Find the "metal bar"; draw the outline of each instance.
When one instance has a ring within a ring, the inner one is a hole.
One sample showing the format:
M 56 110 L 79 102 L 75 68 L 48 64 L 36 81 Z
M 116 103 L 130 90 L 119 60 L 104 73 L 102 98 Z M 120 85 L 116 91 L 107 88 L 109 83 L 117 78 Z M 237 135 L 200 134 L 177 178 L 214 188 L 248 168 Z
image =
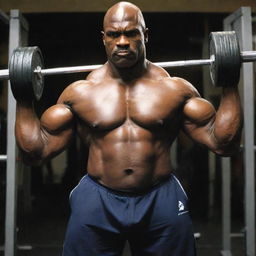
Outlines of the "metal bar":
M 33 72 L 40 73 L 43 75 L 50 75 L 70 73 L 85 72 L 89 72 L 94 70 L 102 66 L 102 64 L 99 64 L 95 65 L 78 66 L 72 67 L 63 67 L 44 69 L 40 69 L 40 67 L 39 67 Z M 159 66 L 163 68 L 178 67 L 197 66 L 201 66 L 210 65 L 214 62 L 214 58 L 213 57 L 209 59 L 186 60 L 177 61 L 161 62 L 154 62 L 154 64 Z M 256 51 L 250 51 L 248 52 L 244 51 L 240 53 L 241 55 L 242 62 L 247 62 L 256 61 Z M 9 76 L 9 71 L 7 70 L 3 70 L 2 75 L 3 76 Z M 1 78 L 1 74 L 0 72 L 0 76 Z
M 0 11 L 0 19 L 5 25 L 9 25 L 9 16 L 1 10 Z
M 0 78 L 1 80 L 5 80 L 9 79 L 9 70 L 7 69 L 2 69 L 4 70 L 0 70 Z
M 17 245 L 17 249 L 20 250 L 31 250 L 34 248 L 30 245 Z M 0 251 L 4 251 L 4 246 L 0 246 Z
M 230 158 L 224 158 L 221 160 L 222 170 L 222 246 L 223 250 L 221 252 L 222 255 L 232 255 L 231 250 L 231 200 L 231 173 Z M 231 28 L 231 23 L 227 22 L 230 16 L 224 20 L 223 23 L 224 30 L 233 30 L 233 28 Z
M 102 64 L 97 64 L 95 65 L 76 66 L 70 67 L 60 67 L 54 68 L 42 69 L 39 67 L 33 71 L 36 73 L 40 73 L 43 75 L 49 75 L 64 74 L 73 73 L 86 72 L 90 72 L 102 66 Z M 214 62 L 214 57 L 209 59 L 187 60 L 176 61 L 162 62 L 155 62 L 154 64 L 164 68 L 177 67 L 197 66 L 201 66 L 210 65 Z M 242 53 L 241 51 L 241 56 L 242 62 L 249 62 L 256 61 L 256 51 L 243 51 Z M 7 69 L 2 69 L 4 70 L 0 70 L 0 79 L 2 80 L 9 79 L 9 70 Z
M 7 159 L 7 155 L 0 155 L 0 161 L 6 161 Z
M 244 144 L 240 145 L 240 149 L 241 151 L 244 150 L 244 145 L 242 145 Z M 256 146 L 255 144 L 253 148 L 254 150 L 255 152 L 256 150 Z
M 221 159 L 222 171 L 222 228 L 222 236 L 223 250 L 227 252 L 228 251 L 232 252 L 231 251 L 231 236 L 230 238 L 231 230 L 231 179 L 231 173 L 230 158 L 223 158 Z
M 69 74 L 68 73 L 89 72 L 90 72 L 102 66 L 102 64 L 99 64 L 95 65 L 76 66 L 70 67 L 62 67 L 54 68 L 42 69 L 39 67 L 33 71 L 37 73 L 44 75 Z M 159 62 L 153 63 L 159 66 L 164 68 L 173 67 L 198 66 L 196 65 L 209 65 L 214 61 L 211 59 L 204 59 L 200 60 L 193 60 L 177 61 L 163 62 Z M 4 70 L 0 70 L 0 80 L 9 79 L 9 70 L 7 69 L 2 69 Z
M 221 252 L 221 256 L 232 256 L 231 252 L 229 251 L 222 250 Z
M 94 70 L 102 66 L 103 65 L 89 65 L 85 66 L 67 67 L 52 68 L 39 70 L 41 69 L 40 68 L 35 70 L 35 72 L 41 73 L 43 75 L 48 75 L 63 74 L 68 73 L 85 72 L 89 72 Z M 154 64 L 164 68 L 173 67 L 178 67 L 183 66 L 181 67 L 188 66 L 205 65 L 209 65 L 214 61 L 211 59 L 206 59 L 204 60 L 192 60 L 178 61 L 162 62 L 158 62 L 154 63 Z
M 7 120 L 7 154 L 6 189 L 6 200 L 5 235 L 5 256 L 14 256 L 16 253 L 16 217 L 17 195 L 17 183 L 16 160 L 16 145 L 14 133 L 15 120 L 16 106 L 16 102 L 12 94 L 10 89 L 8 89 L 8 97 Z M 12 51 L 26 41 L 27 35 L 27 23 L 18 10 L 11 10 L 10 12 L 9 53 L 9 58 L 11 57 Z M 10 85 L 7 87 L 10 88 Z
M 5 231 L 5 256 L 11 256 L 15 255 L 16 251 L 16 210 L 17 190 L 16 167 L 15 141 L 13 132 L 14 130 L 14 120 L 13 116 L 16 111 L 16 104 L 8 86 L 8 97 L 7 120 L 7 155 L 8 159 L 7 164 L 7 178 L 6 194 L 6 208 Z M 9 46 L 9 59 L 11 53 L 15 48 L 19 46 L 20 42 L 20 30 L 19 13 L 11 9 L 10 16 L 10 23 Z
M 54 68 L 42 69 L 39 67 L 33 71 L 37 73 L 44 75 L 68 74 L 70 73 L 89 72 L 90 72 L 102 66 L 102 64 L 98 64 L 96 65 L 75 66 L 71 67 L 60 67 Z M 153 63 L 159 66 L 164 68 L 175 67 L 179 67 L 205 65 L 209 65 L 214 62 L 213 61 L 212 59 L 204 59 L 200 60 L 193 60 L 177 61 L 163 62 L 159 62 Z M 9 70 L 7 69 L 2 69 L 4 70 L 0 70 L 0 79 L 2 80 L 9 79 Z
M 245 150 L 244 154 L 245 174 L 245 214 L 246 236 L 246 256 L 255 256 L 255 173 L 254 175 L 255 169 L 254 142 L 254 96 L 253 73 L 253 67 L 252 63 L 243 63 L 242 73 L 244 96 L 244 142 Z M 242 7 L 241 10 L 242 14 L 241 21 L 241 40 L 240 44 L 242 50 L 248 51 L 252 51 L 252 30 L 251 11 L 251 7 Z
M 243 94 L 242 101 L 243 101 L 244 117 L 244 134 L 243 138 L 244 142 L 244 148 L 245 188 L 245 233 L 246 237 L 245 241 L 246 249 L 246 256 L 255 256 L 255 176 L 254 172 L 255 168 L 255 160 L 254 151 L 255 147 L 254 142 L 254 98 L 253 75 L 253 67 L 252 63 L 243 63 L 241 75 L 241 81 L 242 85 L 239 89 L 241 94 Z M 225 25 L 227 25 L 225 29 L 236 31 L 239 41 L 240 46 L 242 51 L 247 52 L 252 51 L 252 28 L 251 7 L 241 7 L 240 9 L 225 19 Z
M 242 51 L 241 54 L 242 62 L 251 62 L 256 61 L 256 51 Z
M 48 75 L 63 74 L 68 73 L 85 72 L 89 72 L 94 70 L 102 66 L 103 65 L 88 65 L 86 66 L 66 67 L 44 69 L 40 70 L 40 69 L 35 70 L 35 72 L 41 73 L 43 75 Z M 212 62 L 212 60 L 208 59 L 210 60 L 198 60 L 178 61 L 164 62 L 160 62 L 154 63 L 157 65 L 161 67 L 173 67 L 186 66 L 205 65 L 210 65 Z
M 173 67 L 177 67 L 194 66 L 200 66 L 209 65 L 213 63 L 214 61 L 214 59 L 202 59 L 198 60 L 189 60 L 179 61 L 163 62 L 159 62 L 153 63 L 159 66 L 164 68 Z
M 209 176 L 208 180 L 209 188 L 208 205 L 208 217 L 211 218 L 213 217 L 214 213 L 214 204 L 215 188 L 216 170 L 216 155 L 212 152 L 210 151 L 208 154 L 208 162 Z
M 243 233 L 232 233 L 229 235 L 233 238 L 241 238 L 245 237 L 245 234 Z
M 210 219 L 214 216 L 215 193 L 215 189 L 216 163 L 216 156 L 213 152 L 209 151 L 208 152 L 208 213 L 207 211 L 209 220 Z M 212 87 L 214 86 L 210 86 L 211 82 L 211 79 L 209 69 L 206 65 L 202 68 L 203 74 L 202 73 L 203 83 L 203 94 L 205 99 L 211 101 L 212 101 L 216 94 L 217 89 Z M 202 51 L 202 58 L 207 58 L 209 54 L 209 23 L 207 18 L 205 18 L 204 21 L 204 35 Z
M 45 69 L 41 69 L 43 70 L 37 69 L 34 71 L 37 73 L 41 73 L 43 75 L 47 75 L 64 74 L 80 72 L 89 72 L 94 70 L 102 66 L 102 65 L 98 64 L 100 65 L 88 65 L 84 66 L 66 67 L 53 68 Z

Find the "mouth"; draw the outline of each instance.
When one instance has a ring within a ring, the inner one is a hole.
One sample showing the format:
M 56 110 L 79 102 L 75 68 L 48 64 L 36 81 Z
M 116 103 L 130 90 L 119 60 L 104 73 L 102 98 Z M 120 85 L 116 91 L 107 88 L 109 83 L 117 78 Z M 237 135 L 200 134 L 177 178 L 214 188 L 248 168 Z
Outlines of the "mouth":
M 118 56 L 127 56 L 131 54 L 131 52 L 127 50 L 118 50 L 120 51 L 116 51 L 115 54 Z

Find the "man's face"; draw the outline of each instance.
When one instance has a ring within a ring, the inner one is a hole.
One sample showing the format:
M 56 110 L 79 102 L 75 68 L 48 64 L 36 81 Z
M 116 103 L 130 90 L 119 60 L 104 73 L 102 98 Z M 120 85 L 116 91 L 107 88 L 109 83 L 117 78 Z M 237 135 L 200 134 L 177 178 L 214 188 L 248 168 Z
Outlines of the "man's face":
M 116 66 L 120 68 L 126 68 L 131 67 L 136 64 L 141 57 L 145 58 L 145 40 L 147 40 L 147 29 L 143 29 L 142 26 L 135 21 L 122 21 L 108 22 L 104 28 L 103 37 L 103 42 L 104 42 L 108 60 L 112 62 Z

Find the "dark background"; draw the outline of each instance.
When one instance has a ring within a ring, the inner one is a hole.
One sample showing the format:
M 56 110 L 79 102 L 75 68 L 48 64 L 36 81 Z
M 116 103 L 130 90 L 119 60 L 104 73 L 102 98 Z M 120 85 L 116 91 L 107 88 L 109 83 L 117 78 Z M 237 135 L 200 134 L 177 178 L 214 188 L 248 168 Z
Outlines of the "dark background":
M 29 35 L 28 46 L 39 46 L 42 51 L 46 68 L 98 64 L 105 63 L 106 57 L 101 36 L 102 24 L 104 13 L 38 13 L 34 14 L 24 14 L 29 24 Z M 43 177 L 42 168 L 33 168 L 32 173 L 32 209 L 29 213 L 24 211 L 22 197 L 19 196 L 18 213 L 18 225 L 20 229 L 18 236 L 18 242 L 23 243 L 31 240 L 31 235 L 40 238 L 42 242 L 50 244 L 53 240 L 58 244 L 62 243 L 65 228 L 69 213 L 68 200 L 68 194 L 85 172 L 88 148 L 75 139 L 67 150 L 66 168 L 60 183 L 56 184 L 52 176 L 54 172 L 50 162 L 47 166 L 47 183 Z M 228 15 L 224 14 L 178 13 L 144 13 L 146 24 L 149 29 L 149 41 L 147 45 L 147 58 L 152 62 L 193 59 L 202 59 L 203 38 L 208 37 L 208 31 L 222 31 L 222 20 Z M 196 145 L 181 133 L 178 139 L 178 166 L 176 172 L 190 197 L 191 211 L 193 219 L 207 220 L 209 218 L 208 211 L 208 192 L 209 188 L 208 165 L 208 151 Z M 42 99 L 35 104 L 39 116 L 48 107 L 54 104 L 65 87 L 75 81 L 86 77 L 86 73 L 58 75 L 45 78 L 45 89 Z M 188 79 L 203 95 L 202 72 L 201 67 L 168 68 L 169 75 Z M 1 138 L 0 149 L 3 154 L 6 150 L 6 143 L 5 114 L 3 110 L 1 121 L 0 138 Z M 220 216 L 220 177 L 219 168 L 217 168 L 215 203 L 217 215 Z M 5 205 L 5 165 L 1 163 L 1 205 Z M 5 46 L 8 40 L 8 29 L 0 22 L 1 39 L 0 43 Z M 234 204 L 240 218 L 242 212 L 241 202 L 238 198 Z M 39 226 L 40 224 L 46 227 L 50 226 L 46 235 L 41 234 Z M 4 208 L 1 206 L 0 225 L 4 227 Z M 1 244 L 3 244 L 4 234 L 3 227 L 0 231 Z M 4 85 L 0 83 L 0 90 Z M 217 167 L 220 163 L 217 158 Z M 2 50 L 7 48 L 3 45 Z M 56 231 L 59 235 L 54 235 Z

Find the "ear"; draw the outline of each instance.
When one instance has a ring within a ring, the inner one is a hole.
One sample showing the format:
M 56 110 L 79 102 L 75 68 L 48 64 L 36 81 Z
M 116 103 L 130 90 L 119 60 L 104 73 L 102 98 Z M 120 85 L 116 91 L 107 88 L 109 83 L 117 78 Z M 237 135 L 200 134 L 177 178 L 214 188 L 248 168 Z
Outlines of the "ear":
M 145 28 L 144 33 L 144 42 L 147 43 L 148 41 L 148 30 L 149 32 L 148 28 Z
M 103 43 L 105 46 L 105 35 L 104 31 L 101 31 Z

